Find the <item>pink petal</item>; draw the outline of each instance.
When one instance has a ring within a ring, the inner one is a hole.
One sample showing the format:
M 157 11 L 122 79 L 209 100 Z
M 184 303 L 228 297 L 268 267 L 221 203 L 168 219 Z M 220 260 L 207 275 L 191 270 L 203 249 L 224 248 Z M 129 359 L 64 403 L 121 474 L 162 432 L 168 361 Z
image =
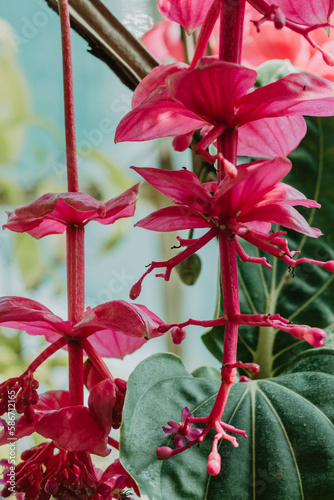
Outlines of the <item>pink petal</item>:
M 140 104 L 153 92 L 159 87 L 165 85 L 166 78 L 173 73 L 183 71 L 188 69 L 189 65 L 179 62 L 166 65 L 161 65 L 154 68 L 139 84 L 136 88 L 133 95 L 132 102 L 132 109 L 136 108 Z
M 120 195 L 104 203 L 105 209 L 105 213 L 100 216 L 96 215 L 90 219 L 98 222 L 105 225 L 114 223 L 117 220 L 121 218 L 133 216 L 135 211 L 135 204 L 137 200 L 139 188 L 140 184 L 137 184 Z
M 158 0 L 158 8 L 162 15 L 175 22 L 181 25 L 187 32 L 189 34 L 202 24 L 214 0 Z
M 60 193 L 48 193 L 35 200 L 31 203 L 27 205 L 17 207 L 14 212 L 9 213 L 8 222 L 2 227 L 18 232 L 26 232 L 38 238 L 51 234 L 64 232 L 67 226 L 72 225 L 82 226 L 91 220 L 95 220 L 103 224 L 109 224 L 122 217 L 127 217 L 133 215 L 139 184 L 131 188 L 117 197 L 105 203 L 100 202 L 85 193 L 78 192 Z
M 10 328 L 21 329 L 32 335 L 41 335 L 50 336 L 55 340 L 65 334 L 71 333 L 71 321 L 64 321 L 53 313 L 43 305 L 33 300 L 21 297 L 6 296 L 0 298 L 0 324 Z
M 89 337 L 89 341 L 102 357 L 122 359 L 127 355 L 133 353 L 148 341 L 141 338 L 131 337 L 122 333 L 109 329 L 107 330 L 99 331 Z
M 154 95 L 131 111 L 122 119 L 117 128 L 115 138 L 115 142 L 132 141 L 141 141 L 154 139 L 160 137 L 172 136 L 186 134 L 203 126 L 203 122 L 180 103 L 171 100 L 168 93 L 164 90 L 161 95 Z
M 242 156 L 268 157 L 273 158 L 279 156 L 286 156 L 297 147 L 302 139 L 305 135 L 307 129 L 305 121 L 302 116 L 283 116 L 274 118 L 267 118 L 246 124 L 239 128 L 238 139 L 238 154 Z
M 334 114 L 334 83 L 325 79 L 304 73 L 295 73 L 278 80 L 271 84 L 258 88 L 241 98 L 238 103 L 239 108 L 236 119 L 239 126 L 251 121 L 266 117 L 299 115 L 316 116 L 330 116 Z
M 116 389 L 114 384 L 109 380 L 107 379 L 100 382 L 93 387 L 90 393 L 88 401 L 88 406 L 100 428 L 104 430 L 107 435 L 109 434 L 113 421 L 112 414 L 113 416 L 113 408 L 115 404 L 116 400 Z
M 276 158 L 271 161 L 257 162 L 253 164 L 249 164 L 240 166 L 242 173 L 243 167 L 248 170 L 249 175 L 235 184 L 229 195 L 227 203 L 229 203 L 232 211 L 237 212 L 241 211 L 240 221 L 244 221 L 244 214 L 251 210 L 266 197 L 266 202 L 273 199 L 269 196 L 272 190 L 282 178 L 286 176 L 290 171 L 292 166 L 290 161 L 285 158 Z M 258 220 L 254 216 L 252 220 Z
M 212 197 L 206 190 L 201 183 L 199 179 L 194 173 L 187 170 L 175 171 L 168 171 L 155 168 L 141 168 L 131 167 L 156 189 L 168 197 L 174 202 L 186 205 L 199 211 L 206 213 L 211 210 L 210 207 L 212 201 Z
M 261 207 L 255 208 L 247 213 L 243 221 L 254 220 L 262 220 L 279 224 L 285 227 L 296 231 L 311 237 L 316 238 L 322 235 L 321 231 L 319 229 L 310 227 L 305 219 L 297 210 L 290 206 L 286 205 L 270 204 L 268 204 Z
M 205 217 L 201 215 L 198 211 L 186 206 L 171 206 L 156 211 L 146 217 L 135 224 L 136 226 L 150 230 L 165 232 L 185 229 L 198 228 L 204 228 L 211 227 L 209 223 Z
M 144 306 L 137 304 L 130 304 L 124 301 L 111 301 L 95 307 L 94 309 L 88 308 L 83 319 L 73 329 L 73 335 L 82 338 L 89 337 L 89 341 L 97 350 L 101 356 L 122 358 L 127 354 L 132 353 L 144 344 L 149 339 L 162 335 L 157 329 L 164 322 Z
M 286 18 L 296 23 L 308 26 L 310 26 L 327 22 L 334 8 L 334 0 L 308 0 L 306 3 L 305 0 L 275 0 L 275 5 L 280 6 Z
M 165 80 L 172 96 L 179 101 L 192 112 L 211 124 L 224 123 L 232 125 L 233 122 L 235 102 L 245 94 L 254 85 L 256 78 L 256 72 L 236 64 L 220 61 L 210 58 L 202 58 L 194 69 L 183 72 L 174 73 Z
M 229 178 L 220 183 L 214 197 L 213 204 L 217 211 L 224 211 L 234 217 L 237 212 L 246 207 L 252 207 L 253 201 L 249 201 L 251 197 L 259 199 L 279 181 L 283 177 L 291 170 L 291 162 L 285 158 L 276 158 L 272 160 L 262 160 L 238 166 L 238 175 L 233 179 Z M 253 188 L 253 184 L 257 186 L 258 191 Z
M 104 430 L 102 430 L 96 422 L 95 417 L 88 408 L 81 406 L 68 407 L 55 411 L 48 412 L 37 422 L 35 427 L 37 432 L 44 437 L 53 440 L 56 446 L 67 451 L 86 451 L 101 456 L 107 456 L 110 451 L 107 446 L 107 436 Z
M 180 26 L 176 23 L 167 20 L 166 20 L 156 23 L 152 29 L 145 33 L 141 39 L 141 42 L 160 63 L 171 57 L 178 61 L 185 61 L 185 56 L 184 49 L 181 40 Z
M 34 410 L 42 413 L 47 412 L 51 410 L 57 410 L 69 406 L 69 395 L 68 391 L 59 390 L 57 391 L 49 391 L 45 393 L 39 395 L 39 400 L 37 404 L 33 406 Z

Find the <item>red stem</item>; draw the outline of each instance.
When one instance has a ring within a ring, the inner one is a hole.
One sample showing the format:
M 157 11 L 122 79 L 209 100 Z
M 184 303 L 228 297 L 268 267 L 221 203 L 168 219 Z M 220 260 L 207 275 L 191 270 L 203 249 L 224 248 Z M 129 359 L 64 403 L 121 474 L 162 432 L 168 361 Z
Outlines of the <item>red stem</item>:
M 223 365 L 236 363 L 238 331 L 238 324 L 235 318 L 240 312 L 235 246 L 233 240 L 229 239 L 229 234 L 225 231 L 220 231 L 219 238 L 224 315 L 227 319 L 224 336 L 223 357 Z M 220 29 L 220 38 L 219 59 L 239 64 L 241 56 L 245 1 L 232 2 L 223 0 L 221 8 Z M 209 418 L 212 423 L 221 420 L 228 396 L 235 377 L 236 369 L 229 367 L 222 368 L 222 383 Z M 218 139 L 218 154 L 220 153 L 231 163 L 236 164 L 237 156 L 237 130 L 228 128 Z M 218 182 L 223 181 L 224 172 L 222 162 L 218 159 Z
M 245 0 L 229 1 L 223 0 L 221 4 L 220 30 L 219 51 L 219 59 L 222 60 L 239 64 L 241 59 L 241 55 L 243 36 L 243 25 L 245 9 Z
M 76 150 L 74 106 L 73 85 L 73 77 L 71 47 L 70 20 L 68 6 L 68 0 L 58 0 L 61 27 L 63 64 L 64 103 L 65 123 L 68 192 L 79 192 Z M 68 316 L 73 325 L 82 319 L 84 311 L 84 227 L 68 226 L 67 231 L 67 280 L 68 302 Z M 69 355 L 69 399 L 70 405 L 83 405 L 83 389 L 84 385 L 83 366 L 83 349 L 78 341 L 70 341 L 68 345 Z
M 66 345 L 67 341 L 64 337 L 62 337 L 50 345 L 44 350 L 38 356 L 27 368 L 24 372 L 35 372 L 40 365 L 45 362 L 46 358 L 47 359 L 57 351 Z
M 61 25 L 62 48 L 63 64 L 64 107 L 65 119 L 66 149 L 67 169 L 68 191 L 78 192 L 79 188 L 77 166 L 75 128 L 73 84 L 72 53 L 71 48 L 70 21 L 68 6 L 68 0 L 59 0 L 59 13 Z
M 89 341 L 87 339 L 83 339 L 85 340 L 82 340 L 82 345 L 91 362 L 92 362 L 94 366 L 99 372 L 103 378 L 111 380 L 113 383 L 114 379 L 109 370 L 105 364 L 103 360 L 99 354 Z

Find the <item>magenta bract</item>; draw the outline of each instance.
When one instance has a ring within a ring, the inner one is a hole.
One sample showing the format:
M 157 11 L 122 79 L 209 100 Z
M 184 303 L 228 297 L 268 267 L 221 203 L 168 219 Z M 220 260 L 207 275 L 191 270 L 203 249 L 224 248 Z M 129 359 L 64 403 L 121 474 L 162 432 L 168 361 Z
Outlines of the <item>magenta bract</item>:
M 48 193 L 44 195 L 27 205 L 17 207 L 13 212 L 9 212 L 8 222 L 3 227 L 16 232 L 27 232 L 36 238 L 40 238 L 50 234 L 56 234 L 63 233 L 67 226 L 84 226 L 91 221 L 96 221 L 104 225 L 111 224 L 120 218 L 133 216 L 139 187 L 139 183 L 120 195 L 104 203 L 98 201 L 87 194 L 79 192 L 59 193 Z

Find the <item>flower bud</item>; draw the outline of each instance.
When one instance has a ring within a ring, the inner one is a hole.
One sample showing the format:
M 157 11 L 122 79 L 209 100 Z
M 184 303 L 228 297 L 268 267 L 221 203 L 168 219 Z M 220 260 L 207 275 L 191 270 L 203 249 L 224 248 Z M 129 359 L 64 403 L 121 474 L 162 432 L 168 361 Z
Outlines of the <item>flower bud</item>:
M 157 448 L 157 456 L 158 460 L 166 460 L 170 458 L 172 456 L 173 452 L 172 448 L 165 446 Z
M 214 451 L 212 451 L 209 455 L 208 459 L 207 468 L 208 473 L 215 476 L 219 474 L 221 469 L 221 458 L 218 452 Z
M 186 332 L 185 328 L 181 328 L 176 326 L 177 327 L 173 327 L 171 330 L 172 339 L 174 344 L 179 344 L 184 340 L 186 336 Z
M 242 375 L 239 380 L 239 382 L 251 382 L 251 379 L 248 377 L 244 375 Z
M 131 300 L 135 300 L 140 295 L 141 291 L 141 282 L 138 282 L 134 284 L 130 291 L 129 296 Z
M 198 255 L 194 254 L 176 266 L 175 268 L 180 277 L 181 281 L 186 285 L 191 286 L 195 284 L 201 271 L 201 261 Z
M 320 347 L 324 345 L 325 341 L 326 332 L 323 330 L 319 328 L 309 328 L 311 329 L 306 329 L 304 335 L 304 340 L 308 342 L 311 345 L 315 347 Z
M 334 260 L 329 260 L 331 261 L 326 262 L 324 266 L 325 269 L 330 272 L 334 272 Z M 333 58 L 333 64 L 331 65 L 334 65 L 334 60 Z

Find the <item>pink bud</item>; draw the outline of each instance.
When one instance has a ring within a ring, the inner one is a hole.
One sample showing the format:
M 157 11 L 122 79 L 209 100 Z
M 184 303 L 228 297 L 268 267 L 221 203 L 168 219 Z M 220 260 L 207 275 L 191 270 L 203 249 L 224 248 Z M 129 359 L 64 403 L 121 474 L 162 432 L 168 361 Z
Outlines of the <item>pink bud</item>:
M 184 151 L 189 147 L 192 140 L 192 135 L 191 133 L 189 134 L 184 134 L 176 136 L 174 138 L 172 143 L 174 150 L 179 152 Z
M 186 336 L 186 332 L 185 328 L 175 327 L 174 326 L 171 330 L 172 339 L 174 344 L 179 344 L 184 340 Z
M 332 260 L 327 262 L 326 262 L 324 266 L 324 267 L 327 271 L 334 272 L 334 260 Z M 333 64 L 334 66 L 334 62 L 333 60 Z
M 157 456 L 158 460 L 165 460 L 169 459 L 172 455 L 173 454 L 173 450 L 170 447 L 165 446 L 157 448 Z
M 326 64 L 330 66 L 334 66 L 334 59 L 333 55 L 323 49 L 319 47 L 317 47 L 320 51 L 322 55 L 323 59 Z
M 245 363 L 244 368 L 245 368 L 252 374 L 257 374 L 260 370 L 260 366 L 256 363 Z
M 129 296 L 131 300 L 134 300 L 140 295 L 141 291 L 141 282 L 138 282 L 134 284 L 130 291 Z
M 249 377 L 242 375 L 239 380 L 239 382 L 250 382 L 251 380 Z
M 209 455 L 208 459 L 207 468 L 208 473 L 215 476 L 219 474 L 221 469 L 221 459 L 220 455 L 216 451 L 212 451 Z
M 305 331 L 304 336 L 304 340 L 308 342 L 311 345 L 315 347 L 319 347 L 324 345 L 325 341 L 326 332 L 323 330 L 319 328 L 310 328 Z

